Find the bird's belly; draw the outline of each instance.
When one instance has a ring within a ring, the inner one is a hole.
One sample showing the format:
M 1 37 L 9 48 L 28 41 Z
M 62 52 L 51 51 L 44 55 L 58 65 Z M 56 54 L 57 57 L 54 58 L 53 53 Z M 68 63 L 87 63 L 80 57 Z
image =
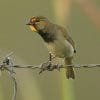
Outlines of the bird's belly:
M 63 58 L 66 57 L 72 57 L 74 53 L 74 50 L 71 44 L 66 40 L 60 41 L 57 40 L 52 43 L 47 44 L 47 47 L 49 51 L 50 52 L 57 57 Z

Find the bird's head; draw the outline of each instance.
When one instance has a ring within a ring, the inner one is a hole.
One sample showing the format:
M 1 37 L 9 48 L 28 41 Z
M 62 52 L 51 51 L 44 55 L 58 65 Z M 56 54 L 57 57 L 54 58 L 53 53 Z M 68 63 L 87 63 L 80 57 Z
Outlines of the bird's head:
M 28 24 L 25 25 L 29 25 L 31 29 L 31 30 L 36 32 L 40 30 L 42 30 L 47 26 L 48 22 L 49 22 L 47 18 L 43 16 L 38 16 L 30 18 L 30 20 Z

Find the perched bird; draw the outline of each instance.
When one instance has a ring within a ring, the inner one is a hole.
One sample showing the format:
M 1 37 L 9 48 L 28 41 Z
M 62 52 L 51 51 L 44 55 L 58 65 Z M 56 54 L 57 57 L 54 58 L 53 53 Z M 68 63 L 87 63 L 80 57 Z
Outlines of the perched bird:
M 30 20 L 28 24 L 26 25 L 29 25 L 31 29 L 31 30 L 36 32 L 42 37 L 44 41 L 47 45 L 46 45 L 48 49 L 55 57 L 62 58 L 64 59 L 66 66 L 66 76 L 68 80 L 70 78 L 75 79 L 74 71 L 73 70 L 73 66 L 68 66 L 66 65 L 71 65 L 72 63 L 73 56 L 75 52 L 76 52 L 74 43 L 72 39 L 69 35 L 65 28 L 64 28 L 49 21 L 46 17 L 42 16 L 36 16 L 31 18 L 30 19 Z

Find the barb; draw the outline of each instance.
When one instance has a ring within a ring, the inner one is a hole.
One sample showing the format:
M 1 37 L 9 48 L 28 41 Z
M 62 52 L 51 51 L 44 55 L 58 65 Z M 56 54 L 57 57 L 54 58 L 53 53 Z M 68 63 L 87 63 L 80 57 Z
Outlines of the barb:
M 4 57 L 6 58 L 12 56 L 14 53 L 15 52 L 11 52 Z

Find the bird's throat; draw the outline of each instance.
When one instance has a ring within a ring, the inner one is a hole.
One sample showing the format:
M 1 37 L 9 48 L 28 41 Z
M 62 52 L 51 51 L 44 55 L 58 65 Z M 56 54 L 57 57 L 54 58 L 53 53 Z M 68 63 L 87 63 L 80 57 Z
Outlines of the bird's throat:
M 31 30 L 35 32 L 37 32 L 36 28 L 35 27 L 30 25 Z
M 54 36 L 55 35 L 47 32 L 45 32 L 45 33 L 41 30 L 38 31 L 39 34 L 43 39 L 46 43 L 54 42 L 56 39 L 56 37 Z

